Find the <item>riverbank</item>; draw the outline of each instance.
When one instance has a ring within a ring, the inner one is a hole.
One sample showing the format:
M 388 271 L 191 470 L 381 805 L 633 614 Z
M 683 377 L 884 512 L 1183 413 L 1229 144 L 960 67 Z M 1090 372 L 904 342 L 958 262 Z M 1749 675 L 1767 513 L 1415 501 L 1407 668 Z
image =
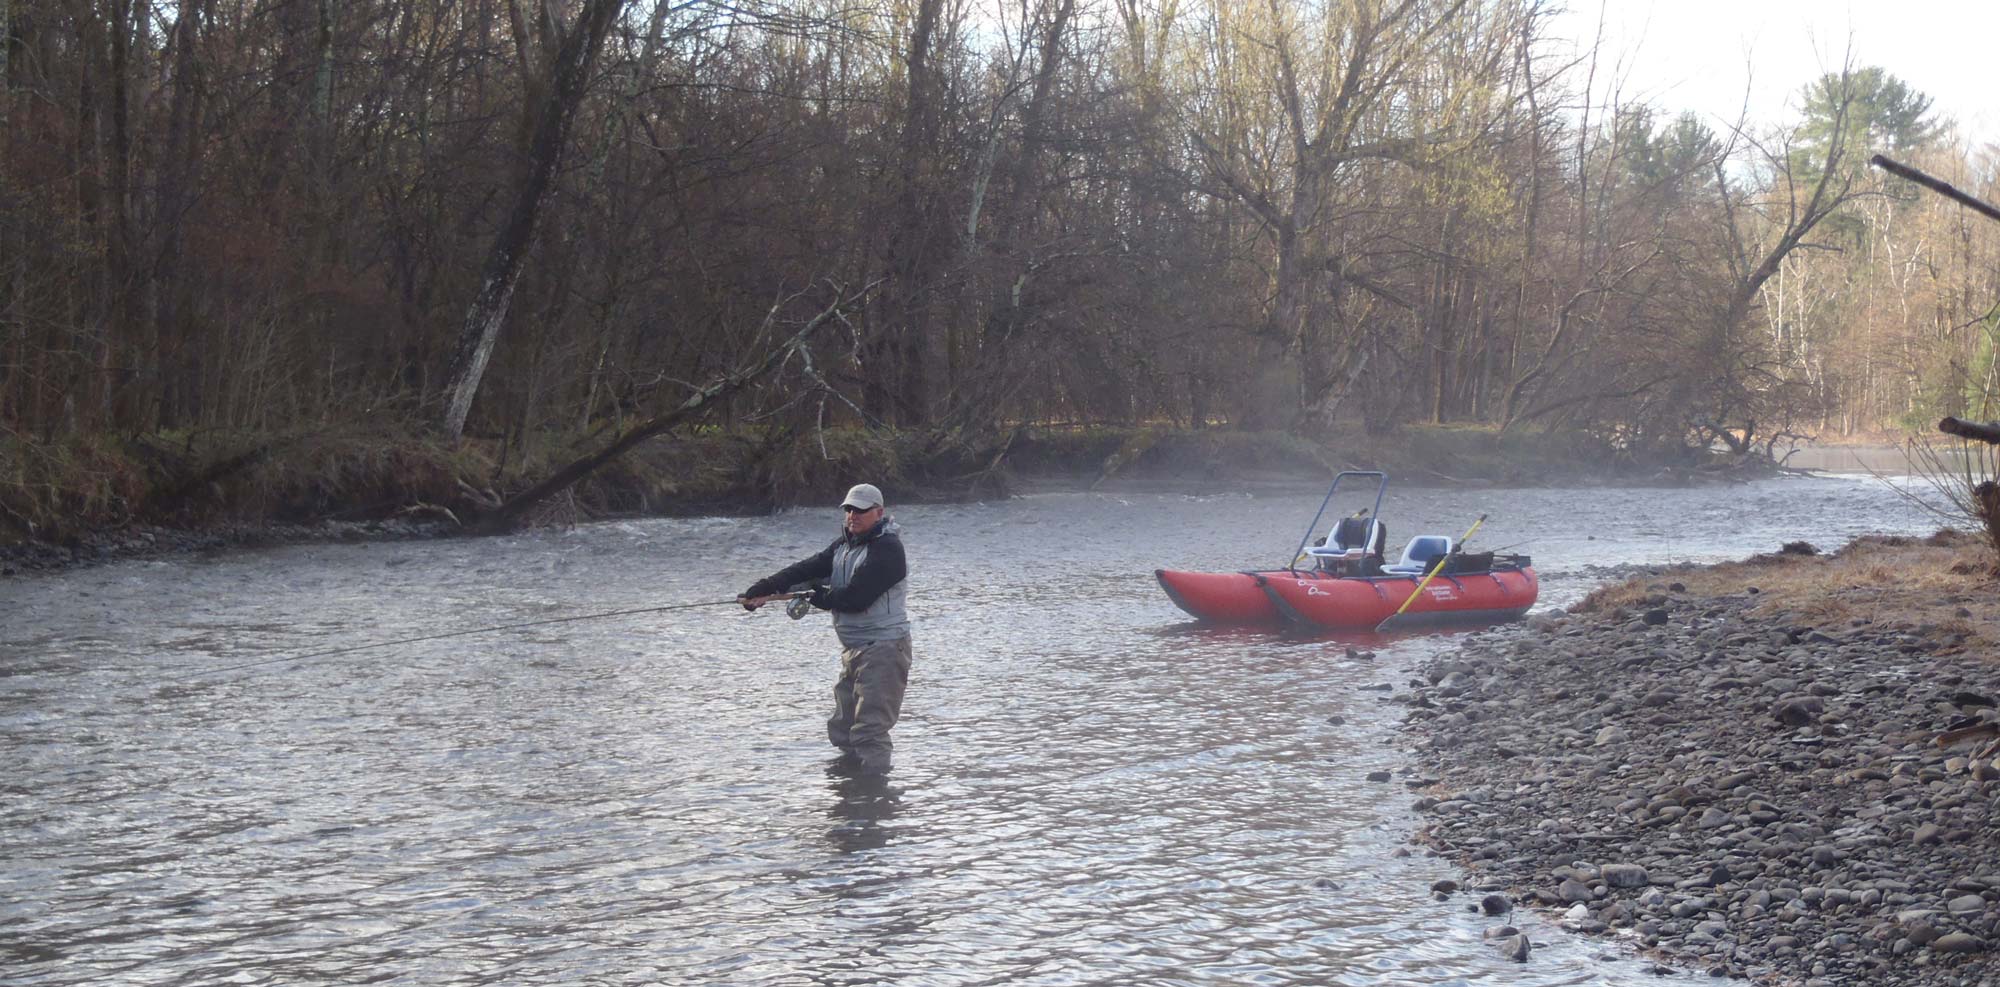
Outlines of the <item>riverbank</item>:
M 654 440 L 599 469 L 532 510 L 522 523 L 545 526 L 621 517 L 761 514 L 787 505 L 817 504 L 862 476 L 879 484 L 896 504 L 999 498 L 1034 489 L 1166 484 L 1192 489 L 1251 490 L 1262 484 L 1321 483 L 1339 469 L 1386 469 L 1402 484 L 1421 486 L 1687 484 L 1746 480 L 1772 473 L 1768 460 L 1681 456 L 1648 462 L 1614 455 L 1584 436 L 1512 435 L 1465 427 L 1408 428 L 1386 436 L 1343 435 L 1313 442 L 1287 433 L 1053 426 L 1020 428 L 982 443 L 941 450 L 926 436 L 847 429 L 810 433 L 756 430 L 706 431 Z M 598 443 L 581 436 L 543 436 L 533 443 L 468 441 L 454 446 L 406 436 L 337 431 L 286 437 L 221 435 L 106 439 L 57 448 L 0 440 L 0 575 L 146 555 L 307 541 L 433 537 L 456 534 Z
M 1501 948 L 1520 950 L 1524 940 L 1501 933 L 1513 906 L 1537 908 L 1568 928 L 1633 944 L 1671 965 L 1766 983 L 1958 985 L 2000 978 L 2000 759 L 2000 675 L 1993 550 L 1967 535 L 1946 532 L 1927 540 L 1864 538 L 1829 556 L 1805 548 L 1715 567 L 1660 570 L 1596 592 L 1569 614 L 1544 616 L 1478 636 L 1425 667 L 1407 701 L 1423 823 L 1418 839 L 1465 868 L 1468 907 L 1490 914 Z

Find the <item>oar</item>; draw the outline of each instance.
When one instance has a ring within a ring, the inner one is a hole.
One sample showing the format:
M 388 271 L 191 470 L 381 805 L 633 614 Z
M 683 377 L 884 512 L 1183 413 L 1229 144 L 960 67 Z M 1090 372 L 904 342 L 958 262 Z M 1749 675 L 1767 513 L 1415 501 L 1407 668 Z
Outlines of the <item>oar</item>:
M 1389 629 L 1394 621 L 1406 611 L 1422 593 L 1429 583 L 1447 564 L 1450 557 L 1457 554 L 1464 544 L 1478 529 L 1487 517 L 1483 512 L 1473 523 L 1455 547 L 1444 556 L 1440 557 L 1418 583 L 1412 593 L 1395 613 L 1386 618 L 1376 626 L 1375 631 L 1381 633 Z

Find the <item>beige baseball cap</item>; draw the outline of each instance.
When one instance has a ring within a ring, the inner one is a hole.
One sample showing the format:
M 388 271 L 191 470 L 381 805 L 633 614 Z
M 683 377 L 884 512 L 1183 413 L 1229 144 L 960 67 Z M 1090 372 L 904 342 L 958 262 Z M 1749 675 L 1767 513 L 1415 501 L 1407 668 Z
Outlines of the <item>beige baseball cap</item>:
M 853 486 L 847 493 L 842 503 L 842 507 L 852 507 L 862 510 L 867 510 L 883 506 L 884 500 L 881 492 L 875 485 L 863 483 Z

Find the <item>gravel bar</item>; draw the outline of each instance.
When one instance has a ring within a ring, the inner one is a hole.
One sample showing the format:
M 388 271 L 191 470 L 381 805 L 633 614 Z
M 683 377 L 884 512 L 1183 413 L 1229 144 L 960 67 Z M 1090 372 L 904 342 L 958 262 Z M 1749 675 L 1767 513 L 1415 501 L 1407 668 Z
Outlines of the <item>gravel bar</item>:
M 1467 906 L 1493 916 L 1495 946 L 1531 964 L 1526 939 L 1502 924 L 1516 905 L 1540 909 L 1568 929 L 1625 941 L 1666 964 L 1764 983 L 1960 985 L 2000 983 L 2000 829 L 1995 828 L 2000 766 L 1993 760 L 2000 682 L 1987 655 L 1938 655 L 1923 636 L 1863 617 L 1839 626 L 1802 626 L 1798 618 L 1754 613 L 1755 591 L 1732 597 L 1691 597 L 1677 584 L 1653 587 L 1643 605 L 1610 613 L 1547 614 L 1481 634 L 1425 665 L 1409 693 L 1405 728 L 1416 747 L 1403 781 L 1421 795 L 1419 841 L 1464 867 Z

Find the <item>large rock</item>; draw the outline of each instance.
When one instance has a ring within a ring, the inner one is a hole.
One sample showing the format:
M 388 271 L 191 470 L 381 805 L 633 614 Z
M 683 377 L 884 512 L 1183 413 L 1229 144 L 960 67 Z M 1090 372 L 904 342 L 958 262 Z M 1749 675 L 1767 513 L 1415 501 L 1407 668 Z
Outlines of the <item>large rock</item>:
M 1986 909 L 1987 903 L 1984 898 L 1976 894 L 1966 894 L 1951 899 L 1946 906 L 1948 911 L 1955 915 L 1963 915 L 1982 912 Z
M 1606 864 L 1601 870 L 1601 878 L 1609 886 L 1615 888 L 1633 888 L 1646 886 L 1649 882 L 1648 871 L 1641 865 L 1625 863 Z
M 1954 932 L 1940 937 L 1930 943 L 1930 950 L 1941 953 L 1963 953 L 1984 952 L 1987 947 L 1984 941 L 1968 933 Z
M 1824 704 L 1818 697 L 1806 696 L 1800 697 L 1796 696 L 1782 699 L 1773 707 L 1772 714 L 1778 721 L 1789 727 L 1803 727 L 1813 725 L 1824 712 Z

